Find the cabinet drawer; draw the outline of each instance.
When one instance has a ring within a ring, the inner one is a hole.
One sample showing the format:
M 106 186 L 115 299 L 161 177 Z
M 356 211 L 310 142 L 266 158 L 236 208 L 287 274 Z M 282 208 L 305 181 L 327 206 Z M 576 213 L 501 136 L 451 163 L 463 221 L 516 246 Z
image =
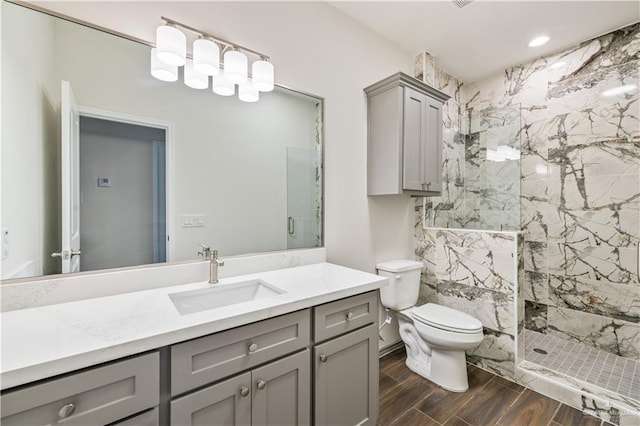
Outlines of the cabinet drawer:
M 177 395 L 194 388 L 226 377 L 308 346 L 310 342 L 310 310 L 305 310 L 266 320 L 172 346 L 171 351 L 171 395 Z
M 134 416 L 122 421 L 115 422 L 108 426 L 159 426 L 159 410 L 157 406 L 151 410 L 145 412 Z
M 378 299 L 376 290 L 367 293 L 339 300 L 315 307 L 314 312 L 315 327 L 314 328 L 314 336 L 315 342 L 320 342 L 356 329 L 371 323 L 377 322 Z
M 69 425 L 107 424 L 152 407 L 159 403 L 159 354 L 156 352 L 107 365 L 3 394 L 1 398 L 2 408 L 2 417 L 1 422 L 3 426 L 20 425 L 45 425 L 62 423 Z

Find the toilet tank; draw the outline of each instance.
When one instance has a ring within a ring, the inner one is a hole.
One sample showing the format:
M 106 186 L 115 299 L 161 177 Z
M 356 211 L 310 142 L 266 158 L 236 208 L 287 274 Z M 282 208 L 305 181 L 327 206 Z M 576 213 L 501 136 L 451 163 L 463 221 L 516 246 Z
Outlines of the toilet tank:
M 406 309 L 415 305 L 418 299 L 420 284 L 420 276 L 422 267 L 422 263 L 418 261 L 399 259 L 380 263 L 376 265 L 378 274 L 389 279 L 389 284 L 380 289 L 380 294 L 382 305 L 395 311 Z

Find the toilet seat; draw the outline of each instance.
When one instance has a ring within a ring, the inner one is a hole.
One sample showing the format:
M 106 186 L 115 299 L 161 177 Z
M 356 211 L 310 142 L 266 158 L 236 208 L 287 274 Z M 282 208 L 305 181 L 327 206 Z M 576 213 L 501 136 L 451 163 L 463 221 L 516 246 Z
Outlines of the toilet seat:
M 472 316 L 448 307 L 431 303 L 430 303 L 411 309 L 410 315 L 415 320 L 432 327 L 451 332 L 470 334 L 482 332 L 483 328 L 481 322 Z

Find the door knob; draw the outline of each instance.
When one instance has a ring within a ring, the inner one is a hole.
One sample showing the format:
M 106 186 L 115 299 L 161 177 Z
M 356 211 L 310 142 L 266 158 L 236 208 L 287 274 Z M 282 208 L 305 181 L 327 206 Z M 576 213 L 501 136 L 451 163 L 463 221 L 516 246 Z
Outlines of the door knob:
M 244 386 L 242 386 L 240 392 L 241 396 L 243 397 L 247 397 L 249 395 L 250 391 L 248 387 Z
M 258 347 L 259 346 L 255 343 L 253 343 L 249 345 L 248 349 L 249 353 L 253 353 L 253 352 L 257 351 Z
M 324 363 L 327 361 L 328 357 L 326 354 L 321 354 L 319 357 L 320 361 Z
M 263 380 L 259 380 L 257 383 L 257 388 L 261 390 L 265 389 L 266 385 L 266 382 Z

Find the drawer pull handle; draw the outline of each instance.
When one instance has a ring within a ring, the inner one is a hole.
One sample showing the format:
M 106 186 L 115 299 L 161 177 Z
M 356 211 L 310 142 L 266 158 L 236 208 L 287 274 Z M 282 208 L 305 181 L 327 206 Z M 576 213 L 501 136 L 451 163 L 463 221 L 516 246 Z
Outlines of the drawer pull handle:
M 253 352 L 257 351 L 258 347 L 259 346 L 255 343 L 253 343 L 249 345 L 248 349 L 249 353 L 253 353 Z
M 250 391 L 248 387 L 244 386 L 242 386 L 240 392 L 241 396 L 243 397 L 247 397 L 249 395 Z
M 328 356 L 325 354 L 321 354 L 319 357 L 320 361 L 324 363 L 328 360 Z
M 346 314 L 346 319 L 349 321 L 353 319 L 354 317 L 354 313 L 350 311 Z
M 259 380 L 257 383 L 257 387 L 260 391 L 261 390 L 265 389 L 266 385 L 266 382 L 263 380 Z
M 75 409 L 75 405 L 72 403 L 70 403 L 65 405 L 59 410 L 58 414 L 59 418 L 66 418 L 70 416 L 74 413 Z

